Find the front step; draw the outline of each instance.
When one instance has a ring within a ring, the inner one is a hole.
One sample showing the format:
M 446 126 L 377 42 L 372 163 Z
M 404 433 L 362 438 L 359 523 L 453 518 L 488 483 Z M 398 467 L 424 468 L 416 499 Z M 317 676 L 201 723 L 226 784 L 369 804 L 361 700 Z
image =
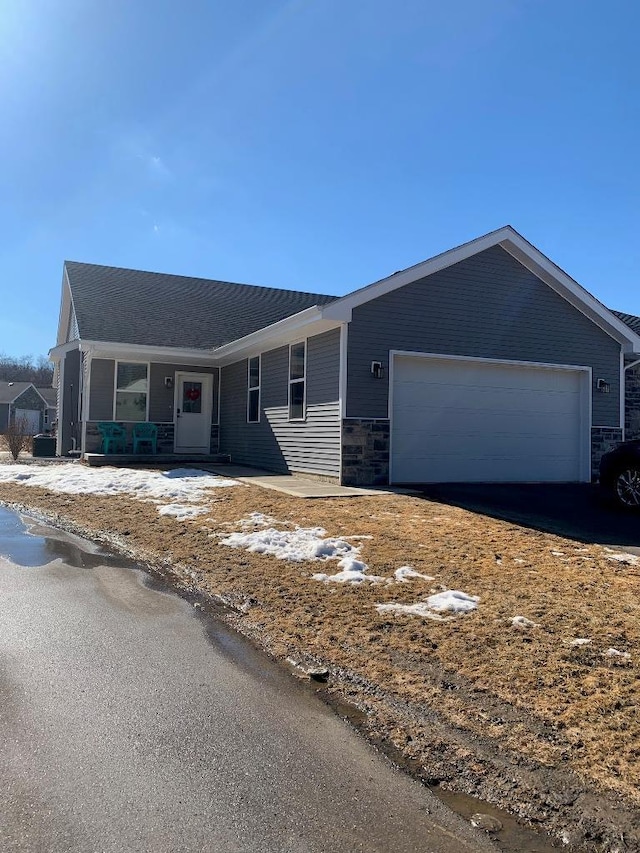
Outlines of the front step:
M 230 462 L 230 454 L 190 454 L 186 453 L 180 454 L 171 453 L 157 454 L 112 454 L 86 453 L 82 458 L 90 467 L 109 466 L 127 466 L 138 465 L 149 466 L 182 463 L 220 464 Z

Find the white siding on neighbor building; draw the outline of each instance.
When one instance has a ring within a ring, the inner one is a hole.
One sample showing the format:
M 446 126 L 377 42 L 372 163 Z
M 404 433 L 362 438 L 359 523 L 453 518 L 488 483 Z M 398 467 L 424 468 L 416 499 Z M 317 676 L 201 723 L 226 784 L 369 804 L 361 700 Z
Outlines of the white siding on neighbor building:
M 557 482 L 588 480 L 590 439 L 589 416 L 590 375 L 588 370 L 549 369 L 545 367 L 430 357 L 396 355 L 393 360 L 391 440 L 391 479 L 395 483 L 440 482 Z

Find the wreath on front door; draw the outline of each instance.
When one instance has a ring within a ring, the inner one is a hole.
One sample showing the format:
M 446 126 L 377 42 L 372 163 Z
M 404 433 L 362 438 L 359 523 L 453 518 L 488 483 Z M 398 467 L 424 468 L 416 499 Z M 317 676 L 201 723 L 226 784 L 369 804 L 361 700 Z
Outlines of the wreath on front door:
M 199 389 L 195 388 L 192 388 L 186 391 L 186 396 L 189 400 L 193 402 L 197 401 L 200 397 L 201 393 Z

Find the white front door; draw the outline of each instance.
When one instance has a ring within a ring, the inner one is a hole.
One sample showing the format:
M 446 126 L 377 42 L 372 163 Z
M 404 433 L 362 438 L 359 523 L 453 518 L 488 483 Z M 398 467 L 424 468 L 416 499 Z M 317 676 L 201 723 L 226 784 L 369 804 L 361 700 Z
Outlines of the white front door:
M 212 376 L 208 374 L 177 372 L 176 377 L 175 410 L 175 439 L 174 444 L 176 453 L 209 453 L 212 409 Z

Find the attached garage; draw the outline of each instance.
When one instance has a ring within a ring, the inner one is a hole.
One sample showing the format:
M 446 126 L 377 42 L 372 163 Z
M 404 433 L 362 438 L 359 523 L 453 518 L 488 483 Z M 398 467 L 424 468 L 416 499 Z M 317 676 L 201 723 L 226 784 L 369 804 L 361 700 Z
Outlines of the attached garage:
M 397 483 L 460 482 L 553 482 L 586 481 L 590 480 L 590 416 L 591 368 L 428 355 L 393 353 L 390 377 L 391 440 L 390 457 L 390 481 Z

